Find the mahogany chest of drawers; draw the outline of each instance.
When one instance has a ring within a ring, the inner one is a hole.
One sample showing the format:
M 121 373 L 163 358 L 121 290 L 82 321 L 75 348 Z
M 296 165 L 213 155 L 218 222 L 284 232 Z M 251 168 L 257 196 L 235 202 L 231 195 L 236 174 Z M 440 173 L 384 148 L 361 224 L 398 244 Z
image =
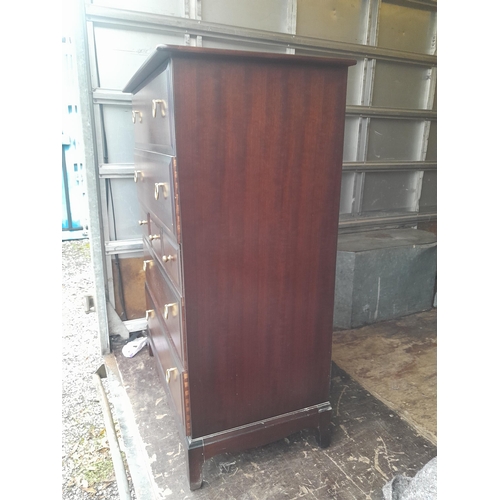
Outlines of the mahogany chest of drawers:
M 305 428 L 315 428 L 320 446 L 329 445 L 331 408 L 329 398 L 336 248 L 341 175 L 347 71 L 354 61 L 161 45 L 157 47 L 123 90 L 133 94 L 133 118 L 135 130 L 135 177 L 142 214 L 139 221 L 144 231 L 144 264 L 149 344 L 161 381 L 177 416 L 181 438 L 184 442 L 191 490 L 202 486 L 202 462 L 214 455 L 266 444 Z

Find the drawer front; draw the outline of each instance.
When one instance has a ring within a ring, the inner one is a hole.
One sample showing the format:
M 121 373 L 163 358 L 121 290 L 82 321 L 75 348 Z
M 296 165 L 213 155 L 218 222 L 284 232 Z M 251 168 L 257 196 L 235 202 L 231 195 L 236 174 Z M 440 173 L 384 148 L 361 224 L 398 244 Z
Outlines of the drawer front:
M 165 231 L 162 235 L 162 251 L 161 262 L 167 274 L 171 279 L 178 291 L 182 294 L 183 289 L 182 287 L 181 264 L 181 257 L 179 245 L 171 241 Z
M 184 415 L 183 388 L 184 371 L 176 359 L 169 341 L 162 328 L 159 312 L 157 310 L 147 287 L 146 288 L 146 302 L 148 311 L 147 315 L 148 335 L 152 345 L 152 350 L 158 365 L 157 367 L 162 384 L 171 397 L 177 414 L 181 422 L 184 422 L 183 413 Z
M 150 233 L 148 236 L 148 240 L 150 245 L 153 252 L 157 257 L 157 258 L 161 258 L 162 252 L 162 242 L 163 234 L 161 226 L 157 224 L 153 217 L 149 216 Z
M 138 223 L 140 227 L 141 225 L 142 231 L 142 237 L 148 239 L 150 234 L 152 234 L 151 232 L 150 221 L 150 216 L 147 210 L 140 203 L 139 206 L 139 218 Z
M 183 292 L 181 270 L 181 259 L 180 246 L 172 241 L 165 230 L 151 214 L 147 214 L 148 226 L 148 232 L 144 234 L 144 241 L 149 243 L 150 251 L 154 254 L 181 296 Z
M 180 359 L 184 362 L 183 342 L 181 325 L 182 321 L 182 302 L 180 297 L 163 273 L 159 266 L 158 261 L 154 259 L 148 245 L 145 245 L 145 262 L 144 266 L 147 285 L 154 300 L 158 307 L 158 312 L 162 323 L 167 333 L 170 337 Z
M 134 124 L 135 143 L 137 148 L 169 155 L 175 155 L 175 145 L 172 91 L 170 65 L 166 70 L 159 75 L 136 94 L 132 99 L 132 117 Z
M 135 169 L 134 179 L 136 183 L 139 201 L 146 209 L 157 217 L 170 233 L 173 238 L 177 241 L 177 231 L 175 209 L 175 198 L 172 168 L 172 157 L 139 150 L 136 150 L 134 155 Z

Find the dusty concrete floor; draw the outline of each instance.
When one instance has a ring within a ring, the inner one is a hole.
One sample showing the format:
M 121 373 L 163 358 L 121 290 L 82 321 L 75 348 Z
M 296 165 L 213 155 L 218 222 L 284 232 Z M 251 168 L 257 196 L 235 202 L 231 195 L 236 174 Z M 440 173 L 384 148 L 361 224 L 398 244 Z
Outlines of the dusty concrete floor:
M 159 384 L 152 360 L 145 349 L 132 358 L 124 358 L 121 354 L 121 339 L 115 339 L 113 356 L 119 379 L 127 394 L 129 406 L 135 422 L 142 455 L 137 461 L 140 474 L 152 479 L 158 499 L 289 499 L 343 499 L 382 500 L 382 486 L 396 475 L 402 474 L 413 477 L 430 459 L 437 455 L 437 449 L 431 438 L 435 429 L 435 401 L 430 393 L 435 382 L 435 312 L 426 313 L 350 331 L 335 332 L 330 399 L 333 408 L 332 421 L 332 444 L 326 449 L 318 449 L 313 431 L 304 430 L 285 439 L 262 447 L 237 453 L 220 455 L 207 461 L 203 469 L 204 484 L 201 490 L 191 492 L 188 487 L 184 455 L 168 400 Z M 141 500 L 141 488 L 133 479 L 137 497 Z M 417 411 L 420 399 L 426 412 Z M 434 418 L 422 418 L 433 411 Z
M 351 330 L 335 331 L 333 339 L 332 360 L 372 394 L 396 412 L 432 443 L 437 445 L 437 308 L 432 310 Z

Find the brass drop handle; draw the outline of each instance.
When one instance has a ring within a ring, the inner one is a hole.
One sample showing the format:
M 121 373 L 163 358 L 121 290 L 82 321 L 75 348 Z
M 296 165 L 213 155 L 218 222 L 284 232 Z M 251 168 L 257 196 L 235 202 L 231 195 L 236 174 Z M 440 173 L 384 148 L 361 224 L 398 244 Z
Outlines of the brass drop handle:
M 154 316 L 154 310 L 146 310 L 146 321 L 148 321 L 150 317 L 153 318 Z
M 178 312 L 178 304 L 176 303 L 169 303 L 171 304 L 166 304 L 164 307 L 164 311 L 163 315 L 166 320 L 170 318 L 169 317 L 170 310 L 173 317 L 177 316 Z
M 174 380 L 176 380 L 177 370 L 177 368 L 173 367 L 175 368 L 170 368 L 166 370 L 166 379 L 167 383 L 170 383 L 171 375 L 172 373 L 174 377 Z
M 176 260 L 176 255 L 169 255 L 167 256 L 163 255 L 162 258 L 163 262 L 169 262 L 175 260 Z
M 152 234 L 154 235 L 149 235 L 148 237 L 150 241 L 152 241 L 156 239 L 159 239 L 160 237 L 160 235 L 156 234 Z
M 151 263 L 151 267 L 153 264 L 153 260 L 145 260 L 143 263 L 143 271 L 146 271 L 149 263 L 150 265 Z
M 139 118 L 139 123 L 142 123 L 142 111 L 132 110 L 132 120 L 135 125 L 136 121 L 136 116 L 140 117 Z
M 145 225 L 149 222 L 146 220 L 139 220 L 138 223 L 140 225 Z
M 161 99 L 153 99 L 152 102 L 152 116 L 156 118 L 156 112 L 157 104 L 160 104 L 162 118 L 166 116 L 166 110 L 167 104 L 165 100 Z
M 134 173 L 134 182 L 137 183 L 139 179 L 140 176 L 141 181 L 143 176 L 142 171 L 138 170 L 135 170 Z
M 163 190 L 163 194 L 164 198 L 168 198 L 169 184 L 165 182 L 161 182 L 163 183 L 155 183 L 155 187 L 154 196 L 157 201 L 159 197 L 159 189 L 162 188 Z

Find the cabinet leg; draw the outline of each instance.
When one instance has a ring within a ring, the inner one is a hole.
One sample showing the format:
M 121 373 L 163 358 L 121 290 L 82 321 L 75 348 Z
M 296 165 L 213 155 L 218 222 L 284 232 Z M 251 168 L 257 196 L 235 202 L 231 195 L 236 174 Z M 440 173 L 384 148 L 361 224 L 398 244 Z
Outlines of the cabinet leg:
M 199 446 L 194 448 L 188 449 L 186 455 L 186 460 L 188 472 L 189 481 L 190 485 L 190 490 L 196 490 L 202 487 L 202 468 L 204 461 L 203 446 Z
M 318 444 L 320 448 L 325 448 L 329 446 L 331 441 L 331 426 L 330 422 L 331 410 L 330 411 L 326 411 L 320 414 L 320 418 L 318 426 L 316 429 L 316 439 Z

